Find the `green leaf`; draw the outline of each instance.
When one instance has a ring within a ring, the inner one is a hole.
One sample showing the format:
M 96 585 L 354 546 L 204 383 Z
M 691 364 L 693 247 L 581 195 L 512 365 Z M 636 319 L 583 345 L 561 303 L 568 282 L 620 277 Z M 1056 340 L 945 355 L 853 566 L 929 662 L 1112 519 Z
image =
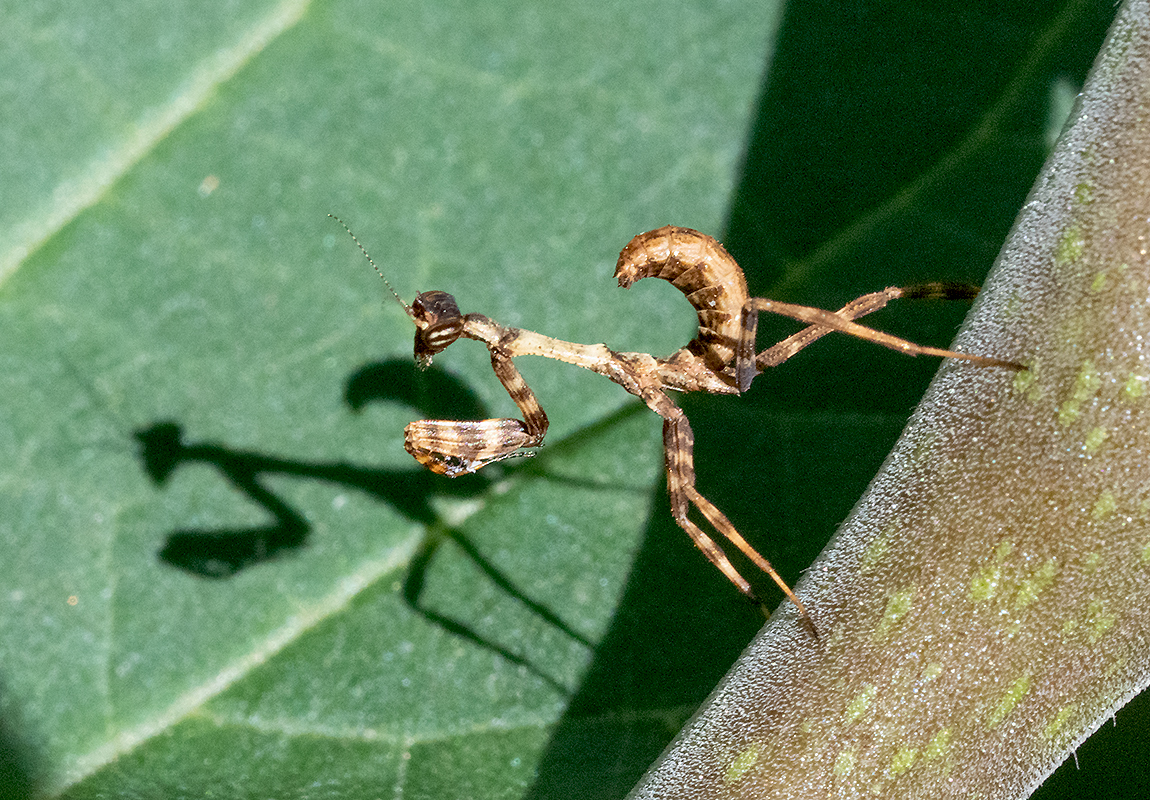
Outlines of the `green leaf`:
M 514 410 L 479 345 L 454 347 L 423 377 L 411 365 L 412 326 L 328 212 L 348 220 L 402 295 L 443 287 L 470 310 L 565 337 L 668 352 L 692 336 L 693 316 L 675 291 L 620 293 L 609 276 L 619 250 L 634 233 L 671 221 L 717 232 L 734 179 L 775 14 L 751 2 L 678 4 L 674 25 L 653 35 L 649 21 L 663 5 L 604 3 L 549 10 L 535 4 L 289 2 L 236 9 L 229 3 L 20 6 L 5 10 L 3 204 L 0 229 L 4 465 L 0 474 L 0 702 L 3 708 L 4 792 L 52 796 L 363 795 L 503 797 L 529 788 L 558 721 L 585 680 L 624 587 L 660 481 L 660 424 L 607 382 L 556 363 L 522 365 L 555 423 L 541 455 L 455 482 L 423 471 L 403 450 L 403 425 L 422 416 L 480 417 Z M 686 714 L 659 712 L 657 749 Z
M 608 382 L 564 365 L 524 359 L 520 366 L 553 422 L 540 456 L 453 481 L 421 471 L 402 449 L 402 426 L 424 416 L 471 418 L 514 413 L 480 346 L 454 346 L 422 377 L 410 367 L 412 327 L 328 213 L 347 220 L 404 299 L 432 287 L 451 291 L 465 309 L 563 338 L 666 354 L 691 338 L 695 317 L 673 288 L 645 283 L 621 293 L 609 278 L 617 252 L 634 234 L 668 222 L 723 233 L 757 292 L 831 307 L 880 286 L 934 278 L 981 279 L 1045 153 L 1049 106 L 1083 75 L 1111 9 L 1031 5 L 997 17 L 964 4 L 832 5 L 733 2 L 391 4 L 332 2 L 8 5 L 0 61 L 0 195 L 0 388 L 0 554 L 0 794 L 43 796 L 621 797 L 728 668 L 761 622 L 670 521 L 661 484 L 659 422 Z M 748 398 L 684 398 L 698 435 L 700 486 L 793 581 L 816 554 L 881 461 L 936 364 L 908 362 L 860 343 L 829 340 L 759 381 Z M 928 304 L 886 313 L 877 325 L 943 345 L 963 312 Z

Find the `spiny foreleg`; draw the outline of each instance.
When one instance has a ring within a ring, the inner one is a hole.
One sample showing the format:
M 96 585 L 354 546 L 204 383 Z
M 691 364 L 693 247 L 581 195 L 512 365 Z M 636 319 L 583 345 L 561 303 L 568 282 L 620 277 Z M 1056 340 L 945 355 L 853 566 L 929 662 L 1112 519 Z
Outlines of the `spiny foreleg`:
M 534 455 L 527 449 L 540 446 L 548 428 L 548 419 L 534 394 L 529 388 L 507 352 L 497 345 L 489 345 L 493 370 L 524 416 L 524 420 L 500 418 L 477 421 L 425 420 L 410 423 L 405 429 L 405 448 L 418 461 L 433 472 L 453 477 L 474 472 L 486 465 L 512 457 Z

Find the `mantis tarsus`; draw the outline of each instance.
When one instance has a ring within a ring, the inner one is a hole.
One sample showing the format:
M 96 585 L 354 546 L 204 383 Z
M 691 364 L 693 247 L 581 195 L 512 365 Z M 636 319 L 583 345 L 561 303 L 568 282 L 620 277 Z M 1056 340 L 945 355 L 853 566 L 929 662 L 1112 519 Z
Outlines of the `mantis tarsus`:
M 698 313 L 699 333 L 688 345 L 663 359 L 644 353 L 616 352 L 601 344 L 578 344 L 503 325 L 477 313 L 462 314 L 453 296 L 443 291 L 422 292 L 409 306 L 387 285 L 416 326 L 414 353 L 420 368 L 429 366 L 433 357 L 461 337 L 486 344 L 495 373 L 524 417 L 475 421 L 423 420 L 410 423 L 405 430 L 405 449 L 431 471 L 451 477 L 471 473 L 491 463 L 524 454 L 541 445 L 549 425 L 545 412 L 513 363 L 515 356 L 536 355 L 571 363 L 605 376 L 636 396 L 663 419 L 665 462 L 672 516 L 702 552 L 748 599 L 761 604 L 752 588 L 713 539 L 688 516 L 691 505 L 721 535 L 768 575 L 810 623 L 808 610 L 774 568 L 739 533 L 723 513 L 696 490 L 693 457 L 694 435 L 684 412 L 674 403 L 667 390 L 735 395 L 747 390 L 755 377 L 766 368 L 776 366 L 826 334 L 837 330 L 911 355 L 926 354 L 1017 370 L 1024 367 L 1009 361 L 920 345 L 853 322 L 899 298 L 971 298 L 978 289 L 964 284 L 932 283 L 884 290 L 859 297 L 835 312 L 749 296 L 742 270 L 717 240 L 689 228 L 666 226 L 634 237 L 619 255 L 615 275 L 621 288 L 645 277 L 664 278 L 685 294 Z M 757 318 L 764 311 L 806 322 L 808 327 L 756 354 Z

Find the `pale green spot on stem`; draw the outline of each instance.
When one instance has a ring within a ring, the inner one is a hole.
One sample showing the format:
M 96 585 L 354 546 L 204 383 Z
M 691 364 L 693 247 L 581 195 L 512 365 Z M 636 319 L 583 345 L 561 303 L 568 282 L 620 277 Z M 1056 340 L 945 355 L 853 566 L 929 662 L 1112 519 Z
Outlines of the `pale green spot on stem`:
M 1022 608 L 1031 604 L 1036 601 L 1041 593 L 1051 585 L 1058 571 L 1058 564 L 1056 558 L 1050 558 L 1045 561 L 1034 573 L 1031 577 L 1022 580 L 1014 598 L 1014 605 L 1018 608 Z
M 848 725 L 852 724 L 862 717 L 869 708 L 872 701 L 876 693 L 876 687 L 872 684 L 865 684 L 860 692 L 851 700 L 846 709 L 844 715 L 844 723 Z
M 1127 263 L 1123 262 L 1115 268 L 1107 268 L 1096 272 L 1089 288 L 1090 293 L 1095 294 L 1099 294 L 1111 288 L 1122 280 L 1129 267 Z
M 1117 510 L 1117 502 L 1113 493 L 1108 488 L 1100 494 L 1093 507 L 1091 514 L 1096 521 L 1100 521 L 1112 515 Z
M 1061 708 L 1043 729 L 1043 735 L 1045 739 L 1050 740 L 1056 737 L 1063 728 L 1074 712 L 1075 706 L 1071 704 Z
M 994 597 L 1001 579 L 1001 568 L 997 565 L 981 567 L 978 572 L 971 581 L 968 592 L 968 599 L 974 603 L 982 603 Z
M 896 524 L 892 523 L 871 541 L 866 548 L 861 559 L 860 569 L 865 572 L 876 567 L 889 550 L 890 546 L 890 536 L 894 531 Z
M 993 730 L 1009 715 L 1023 698 L 1029 690 L 1031 677 L 1029 673 L 1024 673 L 1010 686 L 988 718 L 986 727 Z
M 1102 564 L 1102 555 L 1096 551 L 1088 554 L 1085 559 L 1083 565 L 1083 571 L 1086 573 L 1092 573 Z
M 1096 273 L 1089 288 L 1090 293 L 1097 294 L 1102 292 L 1107 288 L 1108 278 L 1108 270 L 1104 269 Z
M 1086 359 L 1083 363 L 1076 377 L 1070 396 L 1065 400 L 1060 408 L 1058 416 L 1059 422 L 1064 426 L 1069 426 L 1079 418 L 1081 411 L 1081 406 L 1095 395 L 1101 387 L 1102 380 L 1092 360 Z
M 910 467 L 914 469 L 921 469 L 929 465 L 934 451 L 934 446 L 937 441 L 937 436 L 933 433 L 926 433 L 918 438 L 915 442 L 912 450 L 908 459 Z
M 847 776 L 853 771 L 857 761 L 856 748 L 850 747 L 841 751 L 836 758 L 833 768 L 833 772 L 836 777 L 842 778 Z
M 1085 182 L 1081 182 L 1075 187 L 1074 194 L 1074 201 L 1085 206 L 1093 201 L 1093 190 L 1089 183 Z
M 874 640 L 881 640 L 887 636 L 893 628 L 909 611 L 913 602 L 914 588 L 910 587 L 891 596 L 888 600 L 882 617 L 876 626 L 873 636 Z
M 1146 564 L 1150 564 L 1150 542 L 1145 543 L 1141 550 L 1141 561 L 1144 565 Z
M 1013 379 L 1013 388 L 1020 393 L 1025 393 L 1036 379 L 1034 372 L 1029 369 L 1016 372 Z
M 951 729 L 947 728 L 943 728 L 935 734 L 925 747 L 922 754 L 925 761 L 932 761 L 946 754 L 949 749 L 953 735 Z
M 1089 603 L 1087 609 L 1087 617 L 1090 628 L 1090 636 L 1092 641 L 1096 641 L 1108 633 L 1116 623 L 1116 615 L 1106 610 L 1102 601 L 1098 599 L 1092 599 Z
M 902 747 L 894 754 L 889 765 L 888 770 L 890 776 L 896 777 L 910 770 L 914 764 L 918 756 L 918 752 L 917 748 Z
M 761 750 L 759 743 L 755 742 L 738 754 L 728 767 L 724 776 L 725 782 L 729 784 L 737 782 L 743 778 L 754 766 L 760 758 Z
M 994 597 L 998 590 L 1002 575 L 1001 566 L 1015 548 L 1011 540 L 1003 540 L 996 549 L 992 563 L 980 567 L 977 573 L 971 580 L 968 591 L 968 599 L 975 603 L 984 602 Z
M 943 670 L 942 664 L 936 661 L 932 661 L 925 666 L 922 672 L 921 677 L 924 682 L 929 682 L 940 676 Z
M 1068 228 L 1060 238 L 1055 249 L 1055 262 L 1058 267 L 1066 266 L 1080 258 L 1085 249 L 1086 243 L 1081 226 L 1076 223 Z
M 1084 443 L 1084 449 L 1089 455 L 1094 455 L 1109 437 L 1109 433 L 1105 427 L 1101 426 L 1097 426 L 1087 433 Z
M 1131 372 L 1124 383 L 1120 395 L 1120 399 L 1127 402 L 1133 402 L 1139 399 L 1145 394 L 1146 390 L 1147 377 Z
M 1008 296 L 1004 306 L 1004 314 L 1009 318 L 1013 318 L 1017 316 L 1024 306 L 1022 299 L 1017 291 L 1013 291 Z
M 1016 372 L 1013 379 L 1013 389 L 1022 394 L 1029 403 L 1036 404 L 1041 400 L 1043 393 L 1041 382 L 1041 360 L 1036 358 L 1031 361 L 1023 363 L 1027 370 Z

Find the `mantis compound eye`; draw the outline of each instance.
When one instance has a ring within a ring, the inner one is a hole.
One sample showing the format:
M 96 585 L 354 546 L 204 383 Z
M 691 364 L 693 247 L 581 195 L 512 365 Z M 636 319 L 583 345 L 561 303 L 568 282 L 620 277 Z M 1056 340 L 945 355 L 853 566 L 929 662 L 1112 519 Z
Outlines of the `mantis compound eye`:
M 414 343 L 414 352 L 418 367 L 424 369 L 431 364 L 432 357 L 453 343 L 463 333 L 464 319 L 453 296 L 443 291 L 430 291 L 419 294 L 411 306 L 412 316 L 417 326 Z

